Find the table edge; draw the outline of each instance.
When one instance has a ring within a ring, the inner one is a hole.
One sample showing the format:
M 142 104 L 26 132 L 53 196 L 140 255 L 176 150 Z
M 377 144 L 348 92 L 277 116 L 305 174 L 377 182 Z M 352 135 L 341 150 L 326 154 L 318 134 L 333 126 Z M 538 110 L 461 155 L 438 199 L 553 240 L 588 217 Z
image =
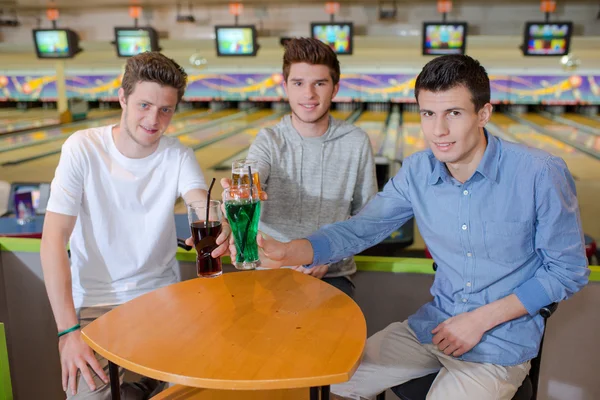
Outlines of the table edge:
M 141 375 L 171 383 L 200 388 L 224 390 L 266 390 L 289 389 L 312 387 L 328 385 L 346 382 L 352 377 L 359 365 L 362 359 L 362 353 L 366 344 L 366 337 L 360 356 L 351 369 L 346 373 L 330 374 L 317 377 L 296 378 L 292 378 L 277 380 L 230 380 L 199 378 L 192 378 L 154 370 L 125 360 L 106 350 L 93 341 L 86 333 L 84 328 L 82 331 L 82 338 L 93 350 L 108 360 L 121 367 Z

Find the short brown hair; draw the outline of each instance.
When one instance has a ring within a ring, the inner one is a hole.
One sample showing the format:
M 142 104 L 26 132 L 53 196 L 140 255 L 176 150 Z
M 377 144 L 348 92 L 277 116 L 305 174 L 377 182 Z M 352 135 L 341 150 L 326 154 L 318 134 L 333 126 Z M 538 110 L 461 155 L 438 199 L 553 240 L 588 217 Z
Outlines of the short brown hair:
M 139 82 L 154 82 L 164 86 L 169 86 L 178 90 L 178 103 L 183 96 L 187 83 L 187 74 L 181 66 L 171 59 L 158 52 L 144 52 L 128 59 L 126 65 L 121 85 L 124 90 L 126 99 L 134 91 L 135 85 Z
M 466 55 L 444 55 L 433 59 L 426 64 L 416 79 L 414 93 L 418 104 L 419 91 L 429 91 L 435 93 L 443 92 L 462 85 L 471 92 L 471 99 L 477 112 L 482 109 L 485 104 L 490 103 L 491 93 L 489 78 L 485 69 L 478 61 Z
M 307 63 L 313 65 L 324 65 L 328 67 L 334 85 L 338 84 L 340 79 L 340 65 L 336 54 L 330 47 L 319 40 L 311 38 L 294 38 L 286 44 L 283 59 L 283 76 L 286 83 L 289 76 L 291 65 L 295 63 Z

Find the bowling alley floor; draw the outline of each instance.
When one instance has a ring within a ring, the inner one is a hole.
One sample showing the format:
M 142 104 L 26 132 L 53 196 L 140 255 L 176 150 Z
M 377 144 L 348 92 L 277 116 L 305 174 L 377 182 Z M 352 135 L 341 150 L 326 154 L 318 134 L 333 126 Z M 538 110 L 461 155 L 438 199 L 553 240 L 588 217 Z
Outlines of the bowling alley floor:
M 208 182 L 214 177 L 218 182 L 221 178 L 229 176 L 230 172 L 225 169 L 215 169 L 215 167 L 238 154 L 242 154 L 249 147 L 260 128 L 271 126 L 277 123 L 282 116 L 269 109 L 263 109 L 256 112 L 231 120 L 216 122 L 221 119 L 240 112 L 236 110 L 224 110 L 205 115 L 207 110 L 192 110 L 178 113 L 173 120 L 169 134 L 176 134 L 183 143 L 191 147 L 197 147 L 196 156 Z M 575 177 L 584 231 L 596 239 L 600 239 L 600 207 L 598 203 L 600 196 L 600 162 L 588 155 L 569 148 L 556 140 L 538 133 L 534 133 L 502 114 L 497 113 L 491 121 L 501 128 L 513 133 L 518 140 L 530 146 L 540 147 L 564 158 Z M 12 165 L 0 165 L 0 178 L 10 182 L 48 182 L 52 180 L 60 155 L 56 154 Z M 418 113 L 403 112 L 402 143 L 405 157 L 427 147 L 420 130 Z M 3 138 L 0 135 L 0 164 L 7 161 L 30 158 L 53 149 L 58 150 L 69 134 L 65 134 L 63 139 L 43 144 L 2 152 Z M 365 111 L 355 123 L 366 131 L 374 143 L 376 133 L 380 131 L 385 121 L 386 112 L 373 112 Z M 13 117 L 26 119 L 39 114 L 39 110 L 28 115 L 27 112 L 0 110 L 0 117 Z M 416 228 L 414 243 L 408 249 L 415 255 L 419 254 L 425 245 Z M 334 117 L 342 119 L 348 117 L 350 112 L 334 111 Z M 185 213 L 185 207 L 180 201 L 175 208 L 176 213 Z M 221 187 L 216 183 L 213 196 L 221 197 Z M 91 118 L 88 124 L 79 125 L 76 129 L 83 129 L 95 123 Z M 43 139 L 47 133 L 41 128 L 36 134 Z M 118 115 L 112 119 L 106 119 L 107 123 L 117 123 Z M 49 116 L 48 112 L 44 111 L 39 115 Z

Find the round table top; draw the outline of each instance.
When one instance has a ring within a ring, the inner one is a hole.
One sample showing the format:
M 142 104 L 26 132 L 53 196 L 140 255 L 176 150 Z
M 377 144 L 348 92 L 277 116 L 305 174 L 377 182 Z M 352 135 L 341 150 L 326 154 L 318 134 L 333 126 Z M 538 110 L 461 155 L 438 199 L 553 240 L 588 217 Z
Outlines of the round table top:
M 216 278 L 197 278 L 158 289 L 117 307 L 82 329 L 84 339 L 96 352 L 118 365 L 137 373 L 153 378 L 189 386 L 216 389 L 279 389 L 320 386 L 344 382 L 350 379 L 359 364 L 366 340 L 366 323 L 360 308 L 352 299 L 323 281 L 289 269 L 226 273 Z

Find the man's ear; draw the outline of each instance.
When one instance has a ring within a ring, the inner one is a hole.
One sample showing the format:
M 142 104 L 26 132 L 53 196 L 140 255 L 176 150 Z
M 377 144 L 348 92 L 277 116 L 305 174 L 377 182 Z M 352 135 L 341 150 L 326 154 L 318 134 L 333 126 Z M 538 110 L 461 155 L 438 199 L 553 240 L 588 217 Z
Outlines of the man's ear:
M 287 86 L 287 82 L 284 80 L 282 84 L 287 98 L 288 96 L 289 98 L 288 93 Z
M 340 87 L 340 83 L 338 81 L 338 83 L 334 85 L 334 90 L 332 96 L 332 100 L 336 96 L 338 92 Z
M 125 96 L 125 93 L 123 88 L 119 88 L 118 93 L 118 97 L 120 105 L 122 109 L 125 109 L 127 105 L 127 100 Z
M 488 103 L 486 103 L 478 113 L 479 123 L 478 122 L 479 127 L 483 127 L 488 123 L 491 118 L 493 112 L 493 108 L 492 104 Z

